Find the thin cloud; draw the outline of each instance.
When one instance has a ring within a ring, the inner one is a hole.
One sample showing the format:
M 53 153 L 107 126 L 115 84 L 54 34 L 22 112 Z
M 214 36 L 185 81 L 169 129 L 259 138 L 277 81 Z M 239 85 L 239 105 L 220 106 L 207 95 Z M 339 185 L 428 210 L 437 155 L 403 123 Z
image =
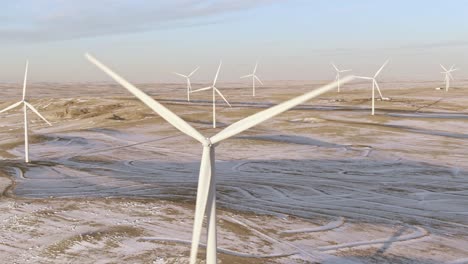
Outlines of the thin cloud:
M 398 49 L 425 49 L 444 48 L 459 47 L 463 47 L 468 46 L 468 41 L 448 41 L 446 42 L 441 42 L 433 43 L 421 44 L 407 45 L 399 47 Z
M 223 21 L 223 16 L 271 4 L 281 0 L 211 0 L 207 1 L 187 0 L 157 1 L 136 0 L 132 1 L 124 0 L 102 0 L 98 1 L 92 0 L 45 0 L 41 1 L 29 0 L 19 0 L 12 4 L 6 5 L 9 16 L 0 16 L 0 40 L 12 42 L 62 40 L 149 31 L 164 28 L 172 28 L 208 24 Z

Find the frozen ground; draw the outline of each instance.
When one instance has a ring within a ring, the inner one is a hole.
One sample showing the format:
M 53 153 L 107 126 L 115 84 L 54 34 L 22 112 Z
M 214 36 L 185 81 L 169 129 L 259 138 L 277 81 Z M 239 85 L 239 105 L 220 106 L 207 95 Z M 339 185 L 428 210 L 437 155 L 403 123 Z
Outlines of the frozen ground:
M 329 93 L 223 143 L 217 149 L 217 185 L 219 204 L 219 248 L 221 263 L 468 263 L 468 109 L 467 88 L 454 88 L 448 93 L 434 89 L 439 83 L 382 83 L 382 93 L 393 100 L 376 102 L 376 116 L 370 117 L 369 84 L 356 82 L 343 88 L 341 93 Z M 10 263 L 187 263 L 201 146 L 167 124 L 118 86 L 103 84 L 37 84 L 30 87 L 31 101 L 55 126 L 44 127 L 40 120 L 33 119 L 31 155 L 32 163 L 26 166 L 23 162 L 21 111 L 0 115 L 0 169 L 4 196 L 0 202 L 0 255 Z M 248 88 L 240 89 L 238 83 L 219 87 L 234 106 L 228 109 L 220 102 L 217 114 L 220 128 L 276 103 L 314 88 L 318 84 L 294 83 L 275 83 L 259 89 L 254 101 Z M 195 94 L 192 103 L 184 102 L 185 90 L 174 85 L 144 85 L 140 86 L 207 135 L 215 134 L 211 126 L 209 94 Z M 19 87 L 2 85 L 0 108 L 15 101 L 21 92 Z M 464 82 L 457 87 L 468 87 Z

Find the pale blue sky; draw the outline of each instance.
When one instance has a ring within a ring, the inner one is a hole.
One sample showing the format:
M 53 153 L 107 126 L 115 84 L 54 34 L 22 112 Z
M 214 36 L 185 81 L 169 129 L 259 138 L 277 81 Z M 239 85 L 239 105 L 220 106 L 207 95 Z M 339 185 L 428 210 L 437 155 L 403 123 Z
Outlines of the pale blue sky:
M 264 79 L 291 79 L 312 80 L 333 78 L 334 73 L 329 64 L 330 60 L 346 68 L 353 68 L 356 74 L 372 75 L 388 57 L 392 61 L 382 75 L 382 79 L 441 79 L 439 63 L 455 64 L 462 69 L 453 76 L 461 78 L 468 75 L 468 27 L 467 18 L 468 0 L 326 0 L 320 1 L 308 0 L 225 0 L 211 1 L 177 0 L 168 1 L 118 0 L 16 0 L 1 4 L 0 25 L 0 82 L 20 82 L 25 58 L 30 58 L 31 81 L 92 81 L 109 79 L 83 59 L 83 52 L 88 51 L 117 70 L 123 75 L 136 82 L 149 82 L 178 81 L 177 77 L 170 75 L 172 71 L 188 72 L 198 65 L 202 67 L 194 78 L 200 80 L 211 79 L 219 60 L 223 59 L 224 64 L 220 78 L 226 81 L 237 80 L 238 76 L 249 72 L 258 58 L 260 63 L 259 74 Z

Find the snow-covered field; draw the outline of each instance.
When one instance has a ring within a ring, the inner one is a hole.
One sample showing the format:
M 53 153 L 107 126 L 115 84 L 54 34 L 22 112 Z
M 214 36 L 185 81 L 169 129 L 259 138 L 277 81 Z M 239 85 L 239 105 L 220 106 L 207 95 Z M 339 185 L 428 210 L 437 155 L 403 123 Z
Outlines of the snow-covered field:
M 216 168 L 219 211 L 219 255 L 223 263 L 468 263 L 468 109 L 467 88 L 454 88 L 448 93 L 434 89 L 439 83 L 382 83 L 382 92 L 392 101 L 376 101 L 376 116 L 370 116 L 370 90 L 367 83 L 355 83 L 343 88 L 341 93 L 329 93 L 223 143 L 218 147 Z M 5 190 L 0 202 L 0 257 L 8 263 L 187 263 L 201 146 L 173 128 L 118 86 L 103 84 L 38 84 L 30 86 L 31 101 L 55 126 L 45 128 L 40 120 L 32 119 L 31 165 L 23 162 L 21 111 L 0 115 L 0 182 Z M 317 87 L 318 83 L 271 83 L 257 91 L 258 97 L 249 97 L 251 90 L 231 84 L 219 87 L 232 103 L 232 109 L 219 104 L 217 115 L 220 128 L 267 107 Z M 210 94 L 194 94 L 192 104 L 184 101 L 184 89 L 174 85 L 144 85 L 140 86 L 206 135 L 214 134 L 218 129 L 211 129 Z M 17 88 L 2 89 L 0 108 L 16 100 L 21 91 Z M 461 82 L 458 87 L 468 86 Z

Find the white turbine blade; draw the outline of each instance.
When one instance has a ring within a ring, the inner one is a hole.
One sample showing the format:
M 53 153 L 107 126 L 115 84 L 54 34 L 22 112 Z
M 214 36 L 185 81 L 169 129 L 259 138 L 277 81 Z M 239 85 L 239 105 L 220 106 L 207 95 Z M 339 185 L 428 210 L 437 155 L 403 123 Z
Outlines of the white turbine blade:
M 192 93 L 196 92 L 208 90 L 213 88 L 210 86 L 208 87 L 202 88 L 195 90 L 191 91 Z
M 449 71 L 441 64 L 440 63 L 441 68 L 446 72 Z
M 200 166 L 199 177 L 197 192 L 194 222 L 192 236 L 192 240 L 190 256 L 190 263 L 192 264 L 196 263 L 197 256 L 198 250 L 203 224 L 203 220 L 206 209 L 207 202 L 209 194 L 210 188 L 209 188 L 213 171 L 211 162 L 215 162 L 211 160 L 211 147 L 204 147 Z
M 451 72 L 448 72 L 447 74 L 450 78 L 450 79 L 454 80 L 453 76 L 452 76 Z
M 339 71 L 341 73 L 348 72 L 352 71 L 352 69 L 348 69 Z
M 11 105 L 0 111 L 0 113 L 2 113 L 12 109 L 20 105 L 23 101 L 18 101 L 20 102 L 15 103 L 12 105 Z
M 370 77 L 358 76 L 354 76 L 355 78 L 360 79 L 368 80 L 372 80 L 375 78 Z
M 36 109 L 29 103 L 25 101 L 24 102 L 29 109 L 30 109 L 43 120 L 50 126 L 52 126 L 52 124 L 43 116 L 39 113 L 37 109 Z
M 452 65 L 449 70 L 450 71 L 452 71 L 455 66 L 456 65 Z
M 334 82 L 327 85 L 321 87 L 305 94 L 289 100 L 280 104 L 267 109 L 250 116 L 239 121 L 227 127 L 211 138 L 211 142 L 215 144 L 225 139 L 229 138 L 250 128 L 273 117 L 286 111 L 298 105 L 308 101 L 316 97 L 337 87 L 339 82 Z M 354 79 L 354 76 L 348 76 L 343 78 L 340 82 L 342 84 L 346 83 Z
M 220 70 L 222 63 L 222 61 L 220 61 L 217 72 L 216 73 L 213 83 L 212 87 L 213 85 L 213 88 L 216 84 Z
M 173 74 L 186 78 L 187 78 L 187 76 L 176 72 L 173 72 Z
M 28 68 L 29 62 L 28 60 L 26 61 L 25 72 L 23 86 L 23 100 L 25 100 L 26 94 L 26 86 L 27 82 Z
M 384 98 L 382 94 L 379 86 L 376 80 L 374 78 L 374 82 L 375 86 L 376 87 L 381 99 L 385 99 Z
M 247 75 L 242 76 L 239 78 L 246 78 L 254 76 L 252 75 L 254 74 L 249 74 Z
M 117 82 L 119 83 L 135 96 L 159 115 L 169 123 L 182 132 L 195 139 L 203 144 L 206 140 L 205 137 L 196 130 L 185 121 L 179 117 L 171 111 L 149 96 L 137 88 L 127 81 L 111 70 L 106 66 L 89 54 L 85 54 L 85 57 Z
M 199 66 L 198 66 L 187 76 L 190 77 L 199 69 Z
M 215 90 L 222 98 L 231 108 L 232 106 L 231 105 L 223 95 L 217 88 L 214 88 Z
M 258 65 L 258 62 L 256 62 L 253 73 L 254 75 L 256 73 Z
M 331 62 L 331 64 L 338 73 L 339 71 L 339 70 L 333 62 Z
M 262 86 L 263 84 L 263 83 L 255 74 L 254 77 Z
M 387 64 L 388 64 L 389 60 L 387 60 L 376 73 L 374 76 L 374 78 L 376 78 Z

